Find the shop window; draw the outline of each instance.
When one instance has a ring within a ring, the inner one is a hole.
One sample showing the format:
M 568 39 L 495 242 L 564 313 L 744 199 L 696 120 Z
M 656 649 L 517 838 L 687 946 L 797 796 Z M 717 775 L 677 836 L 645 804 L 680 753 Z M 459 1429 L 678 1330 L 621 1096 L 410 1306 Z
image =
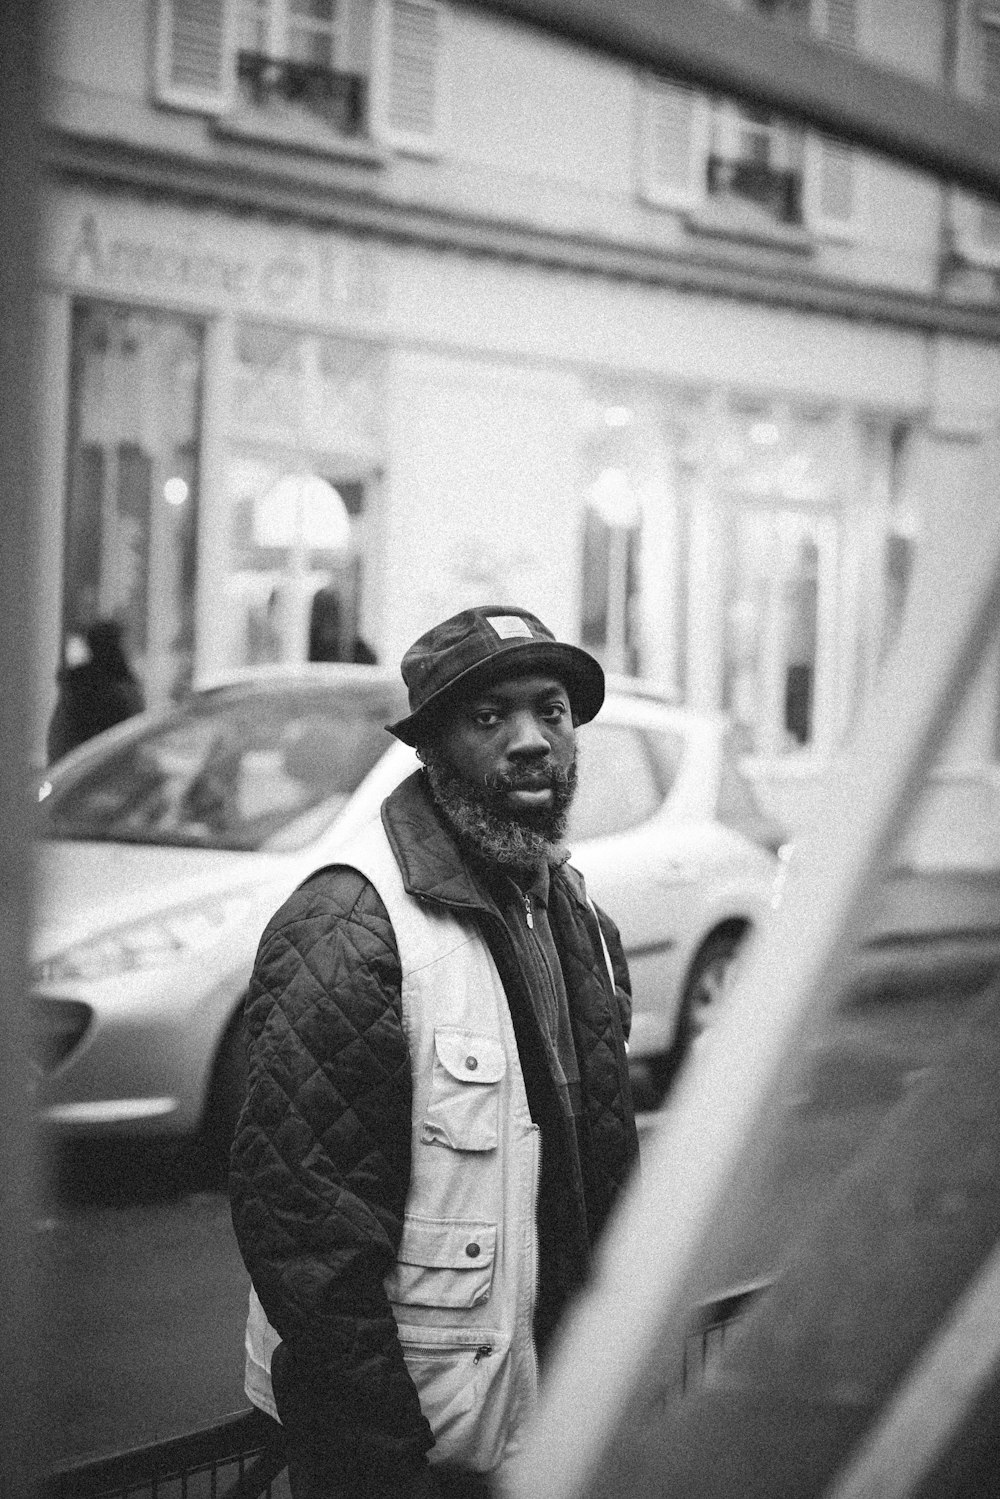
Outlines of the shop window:
M 71 415 L 63 588 L 64 653 L 69 660 L 82 657 L 86 629 L 98 619 L 115 618 L 123 625 L 126 649 L 143 680 L 150 704 L 179 693 L 189 681 L 192 665 L 203 325 L 185 317 L 83 302 L 74 308 L 71 368 Z
M 364 589 L 371 493 L 381 464 L 382 352 L 375 346 L 246 321 L 236 327 L 233 347 L 229 437 L 219 554 L 214 562 L 220 586 L 210 634 L 213 665 L 218 669 L 273 662 L 299 663 L 308 659 L 372 661 L 375 654 L 364 629 Z
M 156 63 L 157 96 L 162 103 L 215 116 L 219 130 L 267 138 L 308 149 L 336 148 L 337 142 L 386 142 L 404 150 L 433 151 L 441 144 L 445 39 L 444 14 L 438 0 L 159 0 Z
M 722 697 L 723 706 L 747 732 L 750 745 L 757 754 L 780 754 L 799 749 L 827 749 L 831 737 L 821 709 L 825 689 L 829 691 L 836 646 L 829 603 L 836 591 L 836 523 L 832 516 L 777 508 L 741 506 L 728 515 Z
M 233 429 L 240 437 L 338 453 L 349 451 L 355 463 L 365 458 L 373 463 L 377 457 L 379 424 L 378 413 L 381 384 L 381 354 L 362 342 L 306 335 L 288 329 L 260 323 L 243 322 L 237 327 L 233 367 Z
M 363 538 L 366 507 L 365 484 L 306 470 L 284 462 L 235 453 L 229 467 L 228 525 L 225 591 L 215 646 L 225 643 L 225 666 L 256 665 L 272 662 L 296 664 L 309 660 L 372 662 L 376 656 L 362 633 Z
M 581 410 L 581 639 L 609 672 L 645 678 L 669 696 L 679 697 L 684 687 L 684 643 L 687 579 L 682 560 L 686 515 L 678 487 L 678 424 L 674 401 L 655 388 L 626 381 L 595 378 Z
M 588 505 L 584 518 L 582 641 L 598 657 L 607 670 L 628 675 L 635 675 L 639 669 L 635 611 L 637 588 L 636 558 L 638 543 L 638 530 L 635 522 L 622 522 L 593 505 Z
M 770 225 L 789 229 L 804 226 L 827 236 L 851 235 L 857 211 L 854 155 L 849 149 L 789 125 L 768 111 L 743 106 L 662 80 L 645 80 L 642 90 L 641 191 L 651 203 L 688 210 L 690 227 L 720 227 L 719 213 L 732 228 Z M 858 0 L 734 0 L 736 8 L 798 30 L 813 29 L 833 45 L 853 51 L 858 37 Z M 699 218 L 699 210 L 711 210 L 710 218 Z

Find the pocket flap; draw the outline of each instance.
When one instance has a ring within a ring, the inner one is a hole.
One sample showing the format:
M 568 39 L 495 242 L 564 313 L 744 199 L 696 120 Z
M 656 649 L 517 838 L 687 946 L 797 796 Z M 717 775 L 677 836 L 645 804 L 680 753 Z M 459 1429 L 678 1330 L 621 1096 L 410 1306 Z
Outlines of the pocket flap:
M 506 1070 L 506 1061 L 501 1043 L 497 1038 L 456 1029 L 435 1029 L 435 1049 L 439 1061 L 451 1076 L 464 1083 L 494 1084 L 502 1078 Z
M 404 1223 L 403 1235 L 397 1258 L 398 1263 L 437 1269 L 474 1270 L 491 1265 L 495 1254 L 497 1228 L 495 1224 L 472 1220 L 457 1221 L 407 1218 Z

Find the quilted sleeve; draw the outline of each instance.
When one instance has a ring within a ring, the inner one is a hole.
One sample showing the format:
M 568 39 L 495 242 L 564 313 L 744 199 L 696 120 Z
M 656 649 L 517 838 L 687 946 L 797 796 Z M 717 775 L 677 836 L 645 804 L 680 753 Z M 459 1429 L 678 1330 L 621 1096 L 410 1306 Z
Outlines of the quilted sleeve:
M 403 1359 L 383 1281 L 398 1251 L 410 1170 L 411 1074 L 401 1015 L 399 959 L 388 915 L 375 890 L 356 871 L 336 867 L 316 874 L 290 898 L 269 924 L 260 944 L 246 1004 L 250 1081 L 231 1156 L 230 1190 L 233 1221 L 239 1248 L 268 1318 L 282 1339 L 271 1366 L 276 1402 L 289 1434 L 310 1446 L 350 1453 L 350 1467 L 396 1461 L 418 1462 L 433 1440 Z
M 623 1035 L 627 1041 L 630 1032 L 632 1012 L 632 1001 L 631 984 L 627 961 L 617 926 L 603 909 L 595 905 L 594 909 L 610 956 L 621 1020 Z

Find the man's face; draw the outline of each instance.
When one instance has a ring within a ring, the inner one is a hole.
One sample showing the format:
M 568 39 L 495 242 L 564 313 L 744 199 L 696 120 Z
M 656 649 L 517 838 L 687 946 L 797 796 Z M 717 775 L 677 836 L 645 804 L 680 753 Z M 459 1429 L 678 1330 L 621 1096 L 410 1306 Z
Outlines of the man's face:
M 557 863 L 567 856 L 561 844 L 575 784 L 576 738 L 568 694 L 560 681 L 545 674 L 509 677 L 479 689 L 457 703 L 422 754 L 436 799 L 456 829 L 486 856 L 499 863 L 527 867 L 542 859 Z
M 560 682 L 548 676 L 511 677 L 481 689 L 458 705 L 439 738 L 440 748 L 455 770 L 477 787 L 501 793 L 503 805 L 513 817 L 531 823 L 536 814 L 546 814 L 554 803 L 553 772 L 567 772 L 575 759 L 575 732 L 568 694 Z

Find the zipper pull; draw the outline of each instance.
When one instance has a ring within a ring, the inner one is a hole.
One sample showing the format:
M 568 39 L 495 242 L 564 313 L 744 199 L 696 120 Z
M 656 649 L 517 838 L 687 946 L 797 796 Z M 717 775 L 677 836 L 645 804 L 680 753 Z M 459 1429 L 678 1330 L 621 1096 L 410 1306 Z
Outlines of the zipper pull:
M 526 921 L 528 928 L 532 930 L 534 926 L 530 900 L 528 895 L 524 893 L 523 898 L 525 907 Z
M 490 1356 L 493 1351 L 493 1344 L 482 1344 L 475 1349 L 474 1363 L 478 1364 L 483 1359 Z

